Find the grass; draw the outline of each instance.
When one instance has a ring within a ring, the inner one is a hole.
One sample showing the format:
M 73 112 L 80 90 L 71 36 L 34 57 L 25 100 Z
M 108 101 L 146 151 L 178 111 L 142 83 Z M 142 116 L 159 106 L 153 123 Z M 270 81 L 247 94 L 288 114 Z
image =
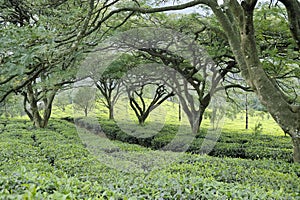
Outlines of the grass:
M 261 123 L 263 129 L 262 134 L 280 136 L 284 135 L 284 133 L 277 123 L 274 120 L 269 114 L 261 111 L 255 111 L 252 116 L 249 116 L 249 127 L 247 131 L 245 128 L 245 112 L 242 112 L 237 115 L 235 119 L 232 119 L 226 118 L 225 123 L 223 129 L 225 132 L 229 132 L 246 133 L 253 134 L 255 126 L 257 123 Z
M 224 123 L 220 126 L 224 132 L 240 133 L 244 133 L 253 134 L 256 123 L 261 123 L 263 129 L 262 134 L 281 136 L 285 134 L 271 116 L 267 113 L 261 111 L 257 111 L 253 112 L 249 116 L 249 128 L 247 131 L 245 128 L 245 112 L 241 110 L 241 113 L 238 113 L 233 119 L 225 116 Z M 166 101 L 151 113 L 149 118 L 146 122 L 146 124 L 156 123 L 156 125 L 158 121 L 160 124 L 189 125 L 187 119 L 184 114 L 182 110 L 183 116 L 181 123 L 178 119 L 178 104 L 168 101 Z M 123 101 L 119 101 L 115 108 L 115 119 L 120 125 L 121 123 L 137 125 L 137 120 L 134 114 L 129 105 L 128 105 Z M 83 111 L 78 110 L 74 109 L 72 105 L 68 105 L 64 112 L 58 108 L 54 106 L 53 109 L 52 116 L 55 118 L 60 118 L 68 116 L 71 117 L 83 117 Z M 89 116 L 103 120 L 108 119 L 108 109 L 104 107 L 101 103 L 96 103 L 95 107 L 89 114 Z M 204 130 L 212 127 L 210 119 L 206 117 L 203 121 L 201 126 Z M 212 112 L 208 108 L 207 112 Z

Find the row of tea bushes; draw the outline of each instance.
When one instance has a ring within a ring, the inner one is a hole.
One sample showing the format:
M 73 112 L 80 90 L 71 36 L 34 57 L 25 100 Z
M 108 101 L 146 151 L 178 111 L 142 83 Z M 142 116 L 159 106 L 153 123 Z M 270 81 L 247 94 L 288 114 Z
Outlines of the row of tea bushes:
M 300 197 L 299 165 L 281 161 L 263 160 L 251 160 L 232 158 L 219 158 L 201 155 L 163 151 L 156 151 L 136 145 L 114 141 L 81 129 L 76 130 L 73 124 L 58 120 L 52 120 L 48 128 L 41 130 L 34 129 L 28 121 L 10 121 L 7 129 L 0 134 L 0 199 L 296 199 Z M 125 164 L 136 167 L 142 170 L 126 170 L 117 167 Z M 108 156 L 115 159 L 111 164 L 104 162 L 103 156 Z
M 247 134 L 248 133 L 222 132 L 221 135 L 216 140 L 207 136 L 207 131 L 202 129 L 198 135 L 196 135 L 191 143 L 186 143 L 180 144 L 180 139 L 177 145 L 179 148 L 174 147 L 172 150 L 176 151 L 180 151 L 182 145 L 188 145 L 189 147 L 186 151 L 193 153 L 201 154 L 206 153 L 212 156 L 223 157 L 229 157 L 251 159 L 266 159 L 283 160 L 287 162 L 292 162 L 292 143 L 289 137 L 281 136 L 267 135 L 263 134 L 259 135 Z M 115 122 L 101 119 L 101 129 L 109 139 L 117 140 L 133 144 L 137 144 L 154 149 L 163 149 L 174 140 L 176 136 L 182 137 L 182 141 L 187 137 L 191 136 L 187 134 L 178 133 L 178 126 L 173 124 L 165 124 L 158 134 L 153 134 L 148 137 L 135 137 L 140 133 L 127 133 L 120 129 Z M 88 124 L 89 119 L 84 122 Z M 212 145 L 215 148 L 210 149 Z M 159 123 L 157 126 L 161 126 Z M 203 142 L 205 138 L 205 144 Z M 99 123 L 97 122 L 99 127 Z

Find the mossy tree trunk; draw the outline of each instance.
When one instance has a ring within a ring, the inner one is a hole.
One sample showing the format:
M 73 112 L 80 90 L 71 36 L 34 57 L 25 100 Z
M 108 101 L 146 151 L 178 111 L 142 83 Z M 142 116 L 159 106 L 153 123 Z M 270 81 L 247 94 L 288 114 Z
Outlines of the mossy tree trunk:
M 294 149 L 294 154 L 293 156 L 294 162 L 300 162 L 300 137 L 294 137 L 293 139 L 292 137 Z
M 221 24 L 228 38 L 229 43 L 241 70 L 243 78 L 244 78 L 254 91 L 262 103 L 282 129 L 282 130 L 290 135 L 293 141 L 294 147 L 294 162 L 300 162 L 300 144 L 299 140 L 300 134 L 300 110 L 299 106 L 295 106 L 290 103 L 287 97 L 267 75 L 262 66 L 257 49 L 257 46 L 255 36 L 255 30 L 253 21 L 254 11 L 257 1 L 255 0 L 247 0 L 240 3 L 235 0 L 228 1 L 229 8 L 227 12 L 223 12 L 217 4 L 217 2 L 210 3 L 210 6 Z M 293 8 L 287 7 L 291 25 L 293 25 L 294 38 L 300 39 L 300 13 L 299 15 L 300 6 L 299 2 L 292 0 L 286 0 L 284 5 L 293 6 Z M 295 8 L 299 8 L 297 12 L 295 12 Z

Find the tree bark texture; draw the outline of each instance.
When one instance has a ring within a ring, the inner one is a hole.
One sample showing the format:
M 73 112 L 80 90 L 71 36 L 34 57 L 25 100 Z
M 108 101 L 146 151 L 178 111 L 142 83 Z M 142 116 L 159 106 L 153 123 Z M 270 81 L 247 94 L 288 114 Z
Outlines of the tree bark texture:
M 221 24 L 226 34 L 231 47 L 237 61 L 242 72 L 243 77 L 252 88 L 262 103 L 282 129 L 292 137 L 294 142 L 294 162 L 300 162 L 300 144 L 296 138 L 300 138 L 300 109 L 293 109 L 293 107 L 287 100 L 287 99 L 281 91 L 267 75 L 263 68 L 259 58 L 256 44 L 254 24 L 253 23 L 254 9 L 257 1 L 253 0 L 242 1 L 240 5 L 236 0 L 230 0 L 228 4 L 232 12 L 228 13 L 224 12 L 218 7 L 217 3 L 211 3 L 211 7 Z M 298 24 L 293 26 L 294 30 L 299 24 L 299 22 L 289 15 L 291 25 L 292 24 Z M 299 2 L 291 0 L 291 1 L 285 0 L 285 5 L 299 5 Z M 292 8 L 287 8 L 288 12 L 299 16 L 299 10 L 295 13 Z M 294 31 L 294 38 L 300 38 L 298 32 Z M 233 12 L 233 10 L 237 11 L 239 12 Z

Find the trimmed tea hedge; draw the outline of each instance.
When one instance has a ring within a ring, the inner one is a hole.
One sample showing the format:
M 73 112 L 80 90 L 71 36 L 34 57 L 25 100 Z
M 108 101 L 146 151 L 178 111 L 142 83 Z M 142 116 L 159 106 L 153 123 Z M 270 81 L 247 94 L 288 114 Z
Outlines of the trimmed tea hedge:
M 292 143 L 289 137 L 281 136 L 263 135 L 265 134 L 257 135 L 243 133 L 243 134 L 223 132 L 218 139 L 216 144 L 212 150 L 210 150 L 210 144 L 215 142 L 213 140 L 210 142 L 209 137 L 207 137 L 206 130 L 202 129 L 200 133 L 196 135 L 194 141 L 190 145 L 187 151 L 193 153 L 201 154 L 206 153 L 212 156 L 223 157 L 229 157 L 251 159 L 266 159 L 283 160 L 287 162 L 292 162 Z M 157 134 L 147 138 L 137 138 L 122 131 L 115 122 L 101 119 L 101 129 L 109 139 L 117 140 L 133 144 L 137 144 L 154 149 L 162 149 L 172 141 L 178 132 L 178 126 L 170 124 L 165 124 L 162 130 Z M 204 139 L 206 139 L 205 145 L 203 143 Z M 84 123 L 89 123 L 87 119 Z M 185 137 L 184 134 L 180 133 Z M 97 121 L 98 126 L 100 126 Z
M 250 160 L 235 158 L 219 158 L 202 155 L 161 151 L 156 151 L 136 145 L 113 141 L 88 131 L 76 130 L 73 124 L 57 120 L 52 120 L 48 129 L 38 130 L 32 127 L 28 121 L 9 121 L 8 128 L 0 134 L 0 199 L 300 199 L 300 165 L 288 163 L 281 160 Z M 117 169 L 118 163 L 113 163 L 113 167 L 102 161 L 103 156 L 109 156 L 122 164 L 134 164 L 142 171 L 136 172 Z M 150 168 L 145 168 L 145 164 Z

